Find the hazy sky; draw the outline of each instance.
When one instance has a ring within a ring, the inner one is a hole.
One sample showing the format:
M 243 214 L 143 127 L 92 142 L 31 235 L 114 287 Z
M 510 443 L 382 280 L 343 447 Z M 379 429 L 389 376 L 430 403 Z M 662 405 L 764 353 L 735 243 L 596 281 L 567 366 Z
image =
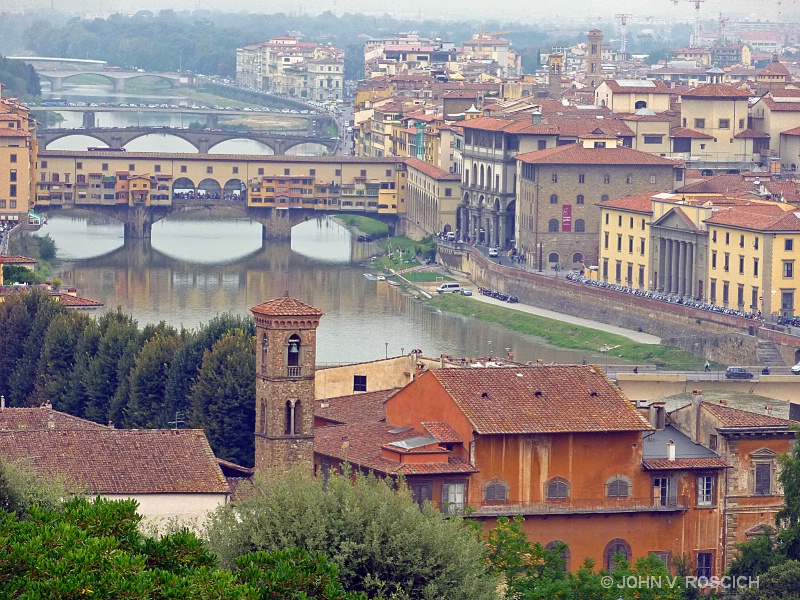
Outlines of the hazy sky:
M 527 0 L 500 0 L 492 2 L 481 0 L 442 1 L 414 0 L 288 0 L 273 2 L 254 0 L 141 0 L 0 0 L 0 9 L 22 10 L 38 5 L 49 7 L 51 3 L 58 9 L 95 15 L 113 12 L 158 11 L 166 8 L 181 9 L 202 9 L 267 13 L 279 12 L 316 14 L 328 10 L 340 15 L 346 12 L 361 12 L 371 14 L 389 14 L 399 18 L 428 18 L 456 20 L 519 20 L 525 22 L 537 22 L 542 17 L 550 18 L 557 16 L 565 20 L 584 22 L 588 18 L 599 16 L 606 18 L 622 12 L 641 18 L 650 17 L 684 20 L 692 20 L 694 16 L 694 0 L 590 0 L 561 0 L 550 2 Z M 797 19 L 800 12 L 800 0 L 702 0 L 701 17 L 705 19 L 717 19 L 721 11 L 726 16 L 741 16 L 753 19 L 776 20 L 780 14 L 783 20 Z

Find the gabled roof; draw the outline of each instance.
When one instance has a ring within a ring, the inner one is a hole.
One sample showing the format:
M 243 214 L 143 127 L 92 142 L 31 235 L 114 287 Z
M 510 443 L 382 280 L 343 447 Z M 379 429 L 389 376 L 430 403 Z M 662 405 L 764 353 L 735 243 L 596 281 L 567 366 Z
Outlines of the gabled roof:
M 15 255 L 4 255 L 0 254 L 0 264 L 36 264 L 37 262 L 35 259 L 23 256 Z
M 294 298 L 290 298 L 288 295 L 271 300 L 251 308 L 251 312 L 258 315 L 281 317 L 300 316 L 321 317 L 324 313 L 313 307 Z
M 757 231 L 774 232 L 800 232 L 800 212 L 772 211 L 768 212 L 756 205 L 750 206 L 735 206 L 715 212 L 711 218 L 704 220 L 708 224 L 717 225 Z
M 410 157 L 404 159 L 406 165 L 417 170 L 430 177 L 437 180 L 460 181 L 461 179 L 461 175 L 456 173 L 450 173 L 417 158 Z
M 22 431 L 0 431 L 0 453 L 12 460 L 28 460 L 42 475 L 62 475 L 70 484 L 87 488 L 93 494 L 223 493 L 229 493 L 229 488 L 202 430 L 128 430 L 88 427 L 81 429 L 65 429 Z
M 641 194 L 620 198 L 616 198 L 603 201 L 598 204 L 601 208 L 610 208 L 641 213 L 652 215 L 652 208 L 653 196 L 661 192 L 647 192 Z M 669 193 L 665 191 L 662 193 Z
M 704 180 L 695 182 L 676 189 L 676 193 L 703 194 L 720 194 L 740 192 L 753 190 L 753 183 L 747 181 L 739 174 L 723 174 Z
M 460 435 L 445 422 L 422 422 L 421 424 L 428 433 L 440 443 L 462 443 L 463 441 Z
M 515 157 L 518 161 L 531 164 L 559 164 L 634 165 L 683 166 L 682 162 L 664 158 L 648 153 L 620 146 L 613 148 L 585 148 L 580 144 L 569 144 L 539 151 L 520 154 Z
M 104 306 L 102 302 L 78 296 L 74 296 L 70 294 L 56 294 L 57 300 L 66 306 L 73 308 L 98 308 Z
M 681 138 L 704 139 L 713 139 L 713 136 L 688 128 L 680 127 L 675 127 L 670 130 L 670 138 Z
M 106 426 L 61 412 L 45 406 L 37 408 L 8 408 L 0 409 L 0 431 L 39 431 L 62 430 L 81 430 L 85 429 L 106 430 Z
M 770 428 L 779 427 L 787 428 L 797 424 L 796 422 L 789 420 L 752 412 L 719 404 L 702 401 L 701 408 L 716 418 L 719 422 L 722 428 L 756 427 L 766 427 Z
M 319 399 L 314 401 L 314 416 L 332 422 L 342 424 L 360 422 L 375 422 L 384 421 L 386 416 L 385 407 L 386 400 L 395 394 L 400 388 L 377 391 L 325 399 Z
M 727 468 L 731 466 L 720 458 L 718 454 L 701 444 L 693 442 L 690 438 L 671 425 L 667 425 L 664 429 L 655 431 L 645 436 L 642 443 L 642 465 L 645 470 L 674 470 Z M 675 460 L 668 460 L 669 453 L 668 448 L 670 441 L 674 447 Z
M 767 133 L 757 131 L 753 129 L 748 128 L 740 132 L 733 137 L 739 139 L 769 139 L 770 135 Z
M 615 93 L 634 93 L 657 94 L 670 94 L 671 92 L 661 80 L 651 80 L 647 79 L 637 80 L 628 79 L 622 80 L 615 80 L 605 80 L 600 84 L 604 83 Z
M 700 99 L 745 99 L 750 97 L 751 93 L 745 90 L 739 89 L 729 85 L 721 84 L 706 84 L 692 89 L 681 94 L 681 98 Z
M 621 431 L 642 431 L 651 429 L 649 423 L 638 414 L 632 404 L 617 387 L 613 385 L 599 368 L 588 366 L 543 366 L 527 367 L 518 366 L 505 368 L 438 369 L 428 371 L 420 377 L 434 377 L 465 415 L 478 434 L 508 434 Z

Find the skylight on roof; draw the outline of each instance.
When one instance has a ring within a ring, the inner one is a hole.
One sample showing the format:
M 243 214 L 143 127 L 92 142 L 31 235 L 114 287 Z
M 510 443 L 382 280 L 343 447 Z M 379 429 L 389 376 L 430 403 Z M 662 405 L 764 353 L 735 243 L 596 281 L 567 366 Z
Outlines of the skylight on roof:
M 655 88 L 656 84 L 650 80 L 643 80 L 624 79 L 620 80 L 616 80 L 617 85 L 621 87 L 630 87 L 651 88 Z

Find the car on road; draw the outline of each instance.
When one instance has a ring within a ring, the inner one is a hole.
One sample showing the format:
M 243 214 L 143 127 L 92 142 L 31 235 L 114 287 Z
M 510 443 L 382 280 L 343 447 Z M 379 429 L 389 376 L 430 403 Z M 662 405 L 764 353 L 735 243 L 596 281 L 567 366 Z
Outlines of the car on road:
M 792 374 L 799 375 L 800 375 L 800 362 L 797 363 L 797 364 L 792 367 L 791 366 L 791 370 Z
M 460 293 L 464 296 L 472 296 L 473 294 L 471 289 L 469 288 L 461 288 Z
M 753 379 L 753 373 L 741 367 L 728 367 L 724 376 L 728 379 Z
M 489 249 L 488 253 L 489 257 L 498 257 L 498 252 L 497 248 L 493 247 Z

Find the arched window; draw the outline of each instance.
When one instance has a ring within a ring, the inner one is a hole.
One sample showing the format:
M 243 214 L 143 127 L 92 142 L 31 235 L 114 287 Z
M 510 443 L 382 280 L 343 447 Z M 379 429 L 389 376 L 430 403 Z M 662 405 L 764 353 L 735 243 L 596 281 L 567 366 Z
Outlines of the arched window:
M 584 203 L 584 195 L 580 194 L 578 194 L 576 200 L 576 204 L 581 205 L 585 204 Z
M 261 417 L 260 422 L 261 428 L 261 433 L 266 434 L 267 432 L 267 402 L 262 400 L 261 409 Z
M 558 232 L 559 230 L 559 223 L 557 219 L 550 219 L 548 223 L 548 231 L 551 232 Z
M 557 204 L 558 202 L 558 197 L 556 194 L 552 194 L 550 197 L 550 203 L 553 204 Z
M 559 254 L 557 253 L 550 253 L 548 256 L 548 262 L 551 263 L 558 263 L 559 261 Z
M 486 172 L 486 185 L 487 187 L 491 187 L 492 181 L 492 170 L 490 166 L 488 166 Z
M 285 435 L 294 435 L 294 407 L 292 402 L 287 400 L 285 407 Z
M 292 367 L 300 367 L 300 354 L 301 342 L 300 338 L 296 333 L 289 338 L 287 350 L 287 366 Z
M 485 166 L 481 165 L 480 170 L 480 186 L 483 187 L 485 186 L 485 172 L 484 167 Z
M 569 568 L 570 553 L 569 548 L 565 542 L 558 540 L 554 540 L 545 545 L 545 550 L 552 551 L 557 550 L 560 558 L 564 561 L 563 564 L 563 569 L 565 573 Z
M 601 201 L 603 201 L 604 202 L 609 200 L 609 196 L 607 194 L 603 194 L 601 197 Z
M 506 501 L 508 498 L 508 483 L 495 479 L 486 484 L 484 488 L 484 500 L 488 502 L 495 501 Z
M 575 232 L 585 232 L 585 221 L 582 219 L 576 219 L 575 224 Z
M 647 108 L 647 102 L 642 100 L 640 100 L 635 103 L 635 108 L 636 110 L 644 108 Z
M 620 555 L 626 561 L 630 561 L 631 555 L 631 549 L 629 544 L 623 539 L 617 538 L 608 543 L 604 551 L 604 567 L 609 573 L 614 571 L 616 567 L 615 562 L 616 555 Z
M 553 478 L 546 483 L 545 490 L 545 495 L 548 500 L 563 500 L 569 498 L 569 486 L 566 480 L 559 478 Z
M 625 498 L 630 496 L 630 490 L 631 484 L 629 479 L 621 475 L 617 475 L 606 481 L 606 496 L 610 498 Z
M 575 253 L 572 258 L 572 262 L 575 263 L 582 263 L 584 262 L 584 258 L 582 254 L 583 253 Z
M 609 184 L 610 182 L 610 174 L 604 174 L 603 183 L 605 184 Z

